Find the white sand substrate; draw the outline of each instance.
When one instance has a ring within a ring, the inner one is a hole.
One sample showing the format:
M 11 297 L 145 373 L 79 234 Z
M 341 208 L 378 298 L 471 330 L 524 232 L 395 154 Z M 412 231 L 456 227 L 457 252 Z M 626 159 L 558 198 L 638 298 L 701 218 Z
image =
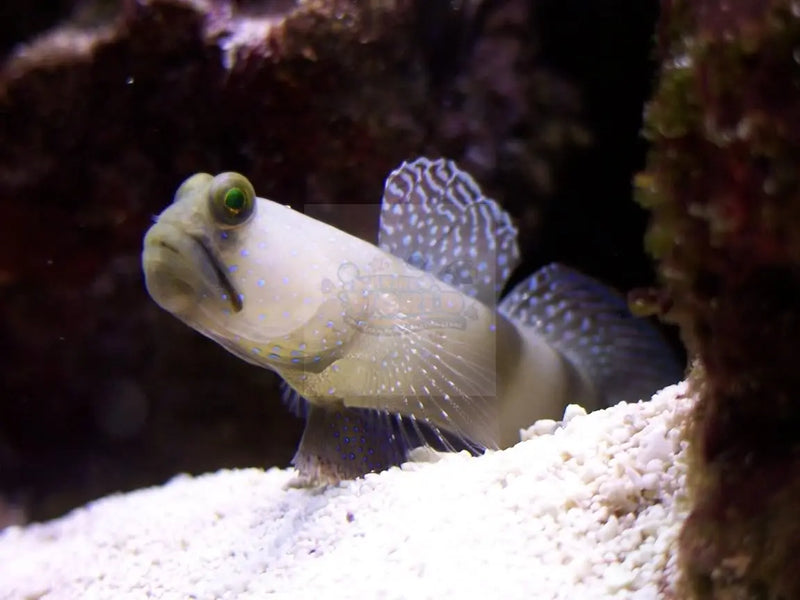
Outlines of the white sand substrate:
M 476 457 L 417 452 L 416 463 L 322 489 L 292 488 L 293 469 L 222 471 L 197 477 L 179 476 L 162 486 L 102 498 L 51 522 L 8 528 L 0 534 L 0 599 L 110 599 L 357 598 L 638 599 L 665 597 L 674 585 L 676 539 L 686 512 L 683 423 L 693 402 L 684 382 L 661 391 L 650 401 L 620 405 L 587 415 L 577 405 L 567 408 L 563 424 L 542 420 L 522 435 L 525 440 L 513 448 Z

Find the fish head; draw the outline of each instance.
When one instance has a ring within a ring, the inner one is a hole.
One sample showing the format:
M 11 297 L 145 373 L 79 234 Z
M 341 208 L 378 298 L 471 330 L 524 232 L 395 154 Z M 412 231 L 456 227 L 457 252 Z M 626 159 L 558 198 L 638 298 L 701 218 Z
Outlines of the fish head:
M 192 322 L 207 320 L 208 315 L 222 316 L 238 314 L 243 308 L 241 294 L 229 277 L 230 256 L 236 252 L 249 225 L 256 216 L 257 200 L 252 186 L 247 179 L 237 173 L 225 173 L 216 177 L 200 172 L 186 179 L 176 191 L 172 204 L 163 211 L 145 236 L 142 260 L 147 290 L 161 307 L 184 320 Z
M 228 172 L 213 176 L 204 172 L 191 176 L 180 185 L 171 204 L 160 214 L 145 236 L 142 261 L 147 290 L 157 304 L 192 327 L 248 361 L 273 368 L 285 361 L 303 362 L 311 325 L 322 319 L 323 326 L 329 319 L 322 309 L 327 300 L 318 281 L 306 274 L 303 266 L 315 264 L 318 253 L 311 245 L 303 243 L 304 235 L 312 220 L 286 207 L 257 196 L 250 182 L 238 173 Z M 308 358 L 320 361 L 320 351 Z

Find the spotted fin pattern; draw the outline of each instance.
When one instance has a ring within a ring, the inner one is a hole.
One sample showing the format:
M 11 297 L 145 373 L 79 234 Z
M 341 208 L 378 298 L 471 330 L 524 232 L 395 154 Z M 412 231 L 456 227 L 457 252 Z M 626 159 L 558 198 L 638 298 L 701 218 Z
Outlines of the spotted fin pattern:
M 424 445 L 440 451 L 457 451 L 466 450 L 473 454 L 481 454 L 484 449 L 466 439 L 442 431 L 423 422 L 382 411 L 349 407 L 323 407 L 303 402 L 306 424 L 300 444 L 292 462 L 302 477 L 310 483 L 336 483 L 344 479 L 359 477 L 369 472 L 378 472 L 405 462 L 409 450 Z
M 565 356 L 592 383 L 604 407 L 623 401 L 633 402 L 650 397 L 654 391 L 680 380 L 683 375 L 681 367 L 661 335 L 647 320 L 631 314 L 624 298 L 597 281 L 563 265 L 552 264 L 544 267 L 519 284 L 503 299 L 498 308 L 499 312 L 523 327 L 531 328 Z
M 401 463 L 405 458 L 409 448 L 399 432 L 396 419 L 391 415 L 372 410 L 344 407 L 318 406 L 305 402 L 306 423 L 302 439 L 292 462 L 303 477 L 313 483 L 335 483 L 341 480 L 355 478 L 372 471 L 380 471 Z
M 506 280 L 519 261 L 517 231 L 506 212 L 493 200 L 484 196 L 478 185 L 469 174 L 461 170 L 451 160 L 419 158 L 411 162 L 405 162 L 387 177 L 380 216 L 379 246 L 420 269 L 433 274 L 439 279 L 489 306 L 494 306 Z

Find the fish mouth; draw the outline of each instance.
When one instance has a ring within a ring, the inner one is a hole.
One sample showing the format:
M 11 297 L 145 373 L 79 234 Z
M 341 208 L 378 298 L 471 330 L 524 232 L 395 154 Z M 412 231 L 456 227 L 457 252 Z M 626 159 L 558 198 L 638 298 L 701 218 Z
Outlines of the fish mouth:
M 237 313 L 243 309 L 243 302 L 242 297 L 236 288 L 218 259 L 202 238 L 195 236 L 189 236 L 200 248 L 207 260 L 217 278 L 217 283 L 225 292 L 231 305 L 232 310 Z
M 182 231 L 175 227 L 156 224 L 146 237 L 143 259 L 146 285 L 151 296 L 168 311 L 175 313 L 182 313 L 197 305 L 199 295 L 206 298 L 209 289 L 221 290 L 222 294 L 214 293 L 214 297 L 221 298 L 229 305 L 232 312 L 237 313 L 243 311 L 243 299 L 228 274 L 223 264 L 203 237 Z

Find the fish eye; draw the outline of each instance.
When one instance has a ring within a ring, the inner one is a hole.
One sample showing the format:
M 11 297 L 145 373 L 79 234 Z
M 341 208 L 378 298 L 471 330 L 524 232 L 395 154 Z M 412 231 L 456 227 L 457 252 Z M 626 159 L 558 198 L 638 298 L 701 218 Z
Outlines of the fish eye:
M 212 216 L 222 225 L 226 227 L 237 227 L 248 221 L 255 211 L 255 193 L 252 184 L 241 174 L 233 172 L 227 172 L 214 177 L 209 188 L 209 205 Z

